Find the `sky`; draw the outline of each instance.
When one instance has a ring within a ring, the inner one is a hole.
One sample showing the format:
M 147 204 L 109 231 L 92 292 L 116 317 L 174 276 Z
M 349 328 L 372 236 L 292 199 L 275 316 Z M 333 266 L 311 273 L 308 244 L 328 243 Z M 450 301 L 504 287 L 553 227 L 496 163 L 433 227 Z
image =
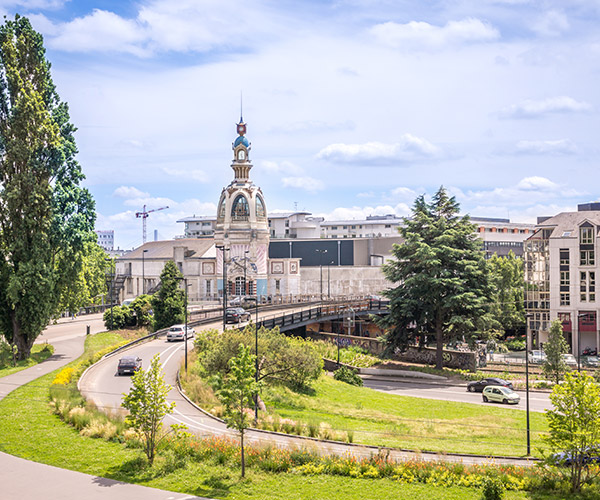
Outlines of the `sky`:
M 598 200 L 600 107 L 600 0 L 296 0 L 249 1 L 215 0 L 0 0 L 0 14 L 27 16 L 44 40 L 58 93 L 69 105 L 86 182 L 96 201 L 98 230 L 115 230 L 115 245 L 129 250 L 142 244 L 142 221 L 134 215 L 143 209 L 169 208 L 148 215 L 148 238 L 168 239 L 183 234 L 184 226 L 176 220 L 193 215 L 215 215 L 221 189 L 233 180 L 231 145 L 240 116 L 241 94 L 252 163 L 251 179 L 263 189 L 268 212 L 303 210 L 330 220 L 355 219 L 384 214 L 409 215 L 416 196 L 430 197 L 442 184 L 458 199 L 462 212 L 476 216 L 510 218 L 513 222 L 535 222 L 537 217 L 577 210 L 577 204 Z

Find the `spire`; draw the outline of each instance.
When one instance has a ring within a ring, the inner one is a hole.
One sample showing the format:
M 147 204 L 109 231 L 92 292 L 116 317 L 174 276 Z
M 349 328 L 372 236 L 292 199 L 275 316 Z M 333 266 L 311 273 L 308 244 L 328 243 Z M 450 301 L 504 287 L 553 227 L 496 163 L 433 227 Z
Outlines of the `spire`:
M 242 114 L 240 117 L 240 122 L 236 125 L 239 136 L 236 138 L 233 144 L 234 158 L 232 165 L 231 165 L 234 171 L 236 180 L 249 180 L 249 172 L 252 166 L 249 160 L 249 152 L 251 148 L 249 141 L 245 136 L 246 132 L 246 125 L 243 120 Z
M 243 123 L 243 94 L 241 90 L 240 93 L 240 123 Z

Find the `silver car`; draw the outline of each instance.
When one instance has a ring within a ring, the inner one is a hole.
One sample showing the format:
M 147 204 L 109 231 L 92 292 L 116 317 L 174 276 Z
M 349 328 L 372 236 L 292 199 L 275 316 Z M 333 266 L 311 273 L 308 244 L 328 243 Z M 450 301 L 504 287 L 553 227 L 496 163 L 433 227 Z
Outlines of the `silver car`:
M 483 390 L 482 397 L 484 402 L 498 402 L 506 404 L 518 404 L 520 401 L 520 396 L 516 392 L 509 388 L 501 386 L 486 386 Z
M 166 337 L 167 341 L 169 342 L 177 340 L 184 340 L 185 336 L 185 325 L 181 324 L 182 325 L 173 325 L 168 331 Z M 188 333 L 187 337 L 192 338 L 196 330 L 188 326 L 187 333 Z

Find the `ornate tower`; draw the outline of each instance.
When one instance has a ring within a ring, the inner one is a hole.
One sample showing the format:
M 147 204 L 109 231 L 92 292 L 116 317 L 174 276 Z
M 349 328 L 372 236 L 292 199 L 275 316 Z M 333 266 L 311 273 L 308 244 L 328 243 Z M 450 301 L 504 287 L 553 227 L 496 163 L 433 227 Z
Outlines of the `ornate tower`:
M 218 205 L 215 235 L 215 246 L 224 247 L 225 251 L 217 249 L 217 272 L 221 277 L 218 281 L 218 289 L 223 290 L 223 255 L 227 264 L 228 295 L 255 295 L 261 296 L 267 294 L 267 264 L 269 240 L 269 232 L 266 207 L 261 189 L 248 178 L 252 166 L 249 156 L 251 146 L 246 136 L 246 125 L 241 117 L 237 127 L 238 136 L 232 146 L 234 157 L 231 166 L 234 172 L 234 179 L 227 187 L 223 188 Z

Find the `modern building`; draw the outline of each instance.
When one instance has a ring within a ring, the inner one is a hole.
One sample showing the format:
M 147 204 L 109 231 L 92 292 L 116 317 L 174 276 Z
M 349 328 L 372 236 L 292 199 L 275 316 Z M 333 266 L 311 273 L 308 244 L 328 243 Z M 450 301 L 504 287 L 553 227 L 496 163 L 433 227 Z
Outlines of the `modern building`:
M 477 226 L 476 231 L 483 242 L 483 246 L 486 260 L 495 254 L 502 257 L 506 256 L 512 251 L 514 255 L 521 257 L 523 254 L 523 243 L 534 231 L 536 227 L 535 224 L 521 223 L 512 223 L 509 219 L 497 218 L 471 217 L 471 222 Z
M 597 318 L 599 309 L 599 304 L 595 288 L 596 276 L 600 270 L 597 257 L 599 245 L 600 221 L 600 203 L 579 204 L 577 212 L 564 212 L 552 217 L 540 217 L 534 233 L 525 242 L 525 252 L 526 312 L 531 315 L 528 319 L 528 327 L 531 333 L 530 343 L 535 348 L 547 341 L 551 320 L 561 319 L 564 333 L 572 352 L 576 355 L 587 347 L 598 349 L 600 343 Z
M 97 241 L 98 245 L 104 249 L 105 251 L 110 252 L 114 250 L 114 230 L 96 230 L 97 237 Z
M 177 223 L 185 223 L 184 238 L 200 238 L 214 235 L 217 220 L 216 216 L 199 216 L 194 215 L 192 216 L 183 218 L 177 221 Z

